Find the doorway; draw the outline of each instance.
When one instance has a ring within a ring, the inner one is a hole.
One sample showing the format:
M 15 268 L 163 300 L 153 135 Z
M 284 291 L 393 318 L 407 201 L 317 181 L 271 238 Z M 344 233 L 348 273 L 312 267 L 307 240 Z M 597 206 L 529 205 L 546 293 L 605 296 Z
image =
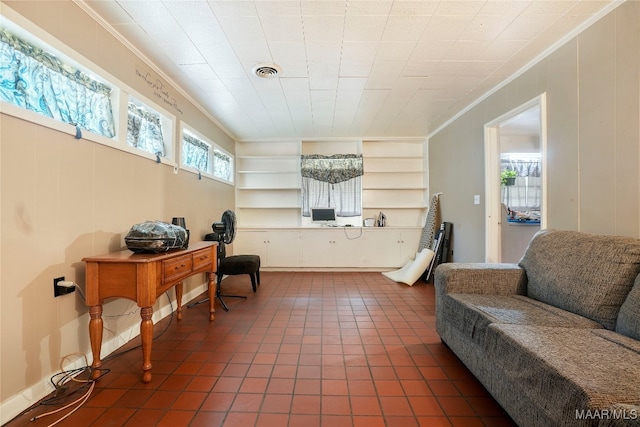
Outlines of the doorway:
M 545 95 L 543 94 L 485 125 L 485 181 L 486 221 L 485 258 L 486 262 L 502 262 L 517 263 L 522 256 L 530 240 L 537 231 L 546 227 L 546 108 Z

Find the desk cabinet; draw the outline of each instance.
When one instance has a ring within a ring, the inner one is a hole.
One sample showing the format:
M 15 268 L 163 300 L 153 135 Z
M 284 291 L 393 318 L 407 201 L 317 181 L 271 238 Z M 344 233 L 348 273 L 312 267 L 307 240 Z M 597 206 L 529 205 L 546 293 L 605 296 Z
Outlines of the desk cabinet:
M 233 246 L 234 254 L 252 254 L 259 255 L 261 259 L 261 267 L 300 267 L 302 259 L 301 255 L 302 251 L 301 236 L 299 230 L 283 229 L 275 229 L 273 230 L 238 230 Z
M 367 251 L 367 256 L 365 260 L 365 266 L 373 268 L 392 268 L 399 267 L 405 264 L 410 258 L 414 257 L 417 251 L 422 230 L 417 228 L 388 228 L 377 228 L 365 229 L 364 243 L 367 248 L 376 249 Z
M 358 227 L 350 228 L 331 228 L 307 229 L 302 232 L 302 245 L 303 267 L 333 267 L 337 268 L 356 267 L 363 267 L 363 250 L 360 233 L 362 229 Z
M 234 242 L 234 254 L 255 254 L 261 256 L 261 266 L 267 268 L 326 268 L 357 269 L 361 268 L 385 270 L 402 266 L 409 258 L 414 256 L 417 250 L 422 228 L 415 227 L 397 228 L 393 227 L 379 228 L 344 227 L 318 227 L 312 228 L 255 229 L 239 229 Z

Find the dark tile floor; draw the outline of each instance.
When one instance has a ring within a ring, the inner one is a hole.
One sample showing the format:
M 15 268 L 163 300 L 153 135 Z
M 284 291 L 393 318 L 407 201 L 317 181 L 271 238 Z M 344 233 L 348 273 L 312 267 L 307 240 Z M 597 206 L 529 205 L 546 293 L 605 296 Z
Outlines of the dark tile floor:
M 300 426 L 307 427 L 515 426 L 513 422 L 450 350 L 442 344 L 435 330 L 433 285 L 420 282 L 412 287 L 394 283 L 377 272 L 262 272 L 262 285 L 253 295 L 248 276 L 233 276 L 224 280 L 223 288 L 226 293 L 248 295 L 248 299 L 225 299 L 231 310 L 227 313 L 217 304 L 216 321 L 208 322 L 208 303 L 185 309 L 183 320 L 166 319 L 156 324 L 152 355 L 153 379 L 148 385 L 141 382 L 141 351 L 137 348 L 106 361 L 103 366 L 111 371 L 98 381 L 90 397 L 79 410 L 57 425 L 64 426 L 181 426 L 232 427 Z M 30 422 L 31 417 L 63 405 L 38 407 L 11 422 L 7 426 L 48 426 L 69 410 Z M 121 350 L 138 345 L 135 339 Z

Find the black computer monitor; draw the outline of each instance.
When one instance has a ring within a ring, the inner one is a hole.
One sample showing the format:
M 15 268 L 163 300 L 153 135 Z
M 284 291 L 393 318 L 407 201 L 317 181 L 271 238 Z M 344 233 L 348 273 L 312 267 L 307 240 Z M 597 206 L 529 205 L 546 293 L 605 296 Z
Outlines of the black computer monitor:
M 334 222 L 336 221 L 335 210 L 334 208 L 311 208 L 311 217 L 313 222 L 322 222 L 320 223 Z

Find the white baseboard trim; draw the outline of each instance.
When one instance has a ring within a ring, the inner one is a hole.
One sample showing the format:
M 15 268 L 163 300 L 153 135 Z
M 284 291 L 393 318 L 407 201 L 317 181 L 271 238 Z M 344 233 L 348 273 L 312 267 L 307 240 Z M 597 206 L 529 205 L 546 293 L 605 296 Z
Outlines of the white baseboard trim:
M 23 411 L 36 403 L 54 391 L 54 388 L 50 381 L 51 376 L 56 373 L 46 376 L 32 386 L 27 388 L 3 401 L 0 405 L 0 425 L 6 424 Z M 117 335 L 109 339 L 103 341 L 101 349 L 101 360 L 118 349 L 125 343 L 140 335 L 140 327 L 137 323 L 122 331 Z M 168 301 L 158 309 L 154 310 L 152 318 L 154 324 L 168 316 L 175 310 L 175 301 L 171 300 L 171 306 Z M 204 284 L 191 290 L 183 295 L 183 308 L 191 301 L 207 290 L 207 284 Z M 84 358 L 80 357 L 76 357 L 63 366 L 65 370 L 70 370 L 82 368 L 85 364 Z M 92 355 L 89 349 L 85 355 L 90 364 L 92 360 Z

